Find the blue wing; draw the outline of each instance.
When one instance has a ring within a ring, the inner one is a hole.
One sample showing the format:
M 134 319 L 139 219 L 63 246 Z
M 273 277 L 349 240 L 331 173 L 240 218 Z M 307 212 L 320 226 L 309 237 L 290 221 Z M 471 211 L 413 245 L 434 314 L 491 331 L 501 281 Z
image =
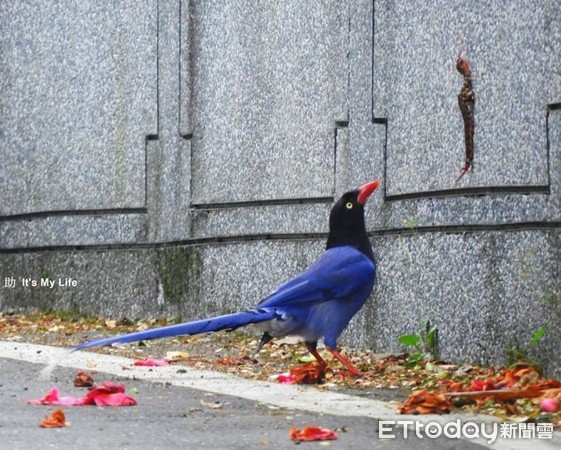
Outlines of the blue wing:
M 258 306 L 265 307 L 286 307 L 302 305 L 310 305 L 327 301 L 352 297 L 354 293 L 364 290 L 365 286 L 373 286 L 375 278 L 375 264 L 361 252 L 353 247 L 344 246 L 329 249 L 324 252 L 317 261 L 301 274 L 280 286 L 262 301 Z

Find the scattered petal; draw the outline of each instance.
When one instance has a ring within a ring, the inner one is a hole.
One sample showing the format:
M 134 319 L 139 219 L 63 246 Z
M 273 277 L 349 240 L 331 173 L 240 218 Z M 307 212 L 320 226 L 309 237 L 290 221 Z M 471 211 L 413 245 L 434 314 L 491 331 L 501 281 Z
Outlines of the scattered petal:
M 168 361 L 164 360 L 160 360 L 152 358 L 146 358 L 148 359 L 134 361 L 133 365 L 136 366 L 145 366 L 149 367 L 158 366 L 166 366 L 170 364 Z
M 295 384 L 296 380 L 296 377 L 291 375 L 290 374 L 289 372 L 285 372 L 276 376 L 276 378 L 277 382 L 285 384 Z
M 44 428 L 60 428 L 66 426 L 66 421 L 64 413 L 61 409 L 58 409 L 48 416 L 42 421 L 40 422 L 40 426 Z
M 431 392 L 424 390 L 419 390 L 412 393 L 407 400 L 398 406 L 398 412 L 401 414 L 441 414 L 450 412 L 451 403 L 444 394 L 436 392 Z
M 472 391 L 482 391 L 497 390 L 499 387 L 496 380 L 492 377 L 490 377 L 486 379 L 477 379 L 472 381 L 471 388 Z
M 84 402 L 89 405 L 94 404 L 98 406 L 132 406 L 136 405 L 136 401 L 131 397 L 125 394 L 125 387 L 123 383 L 114 383 L 110 381 L 105 381 L 103 385 L 94 388 L 89 391 L 84 398 Z
M 290 430 L 290 436 L 292 440 L 297 442 L 304 441 L 316 441 L 333 440 L 337 439 L 337 435 L 335 432 L 328 429 L 316 426 L 307 426 L 300 430 L 292 426 Z
M 131 406 L 136 405 L 136 401 L 131 397 L 125 394 L 125 388 L 123 383 L 116 384 L 106 380 L 103 385 L 91 389 L 83 398 L 69 397 L 60 397 L 60 392 L 57 387 L 53 387 L 42 399 L 34 400 L 28 400 L 28 403 L 35 405 L 53 405 L 76 406 L 90 405 L 105 406 Z
M 291 368 L 289 373 L 285 373 L 278 375 L 277 380 L 279 383 L 292 384 L 317 384 L 322 382 L 325 376 L 327 365 L 324 363 L 313 361 L 295 368 Z
M 100 393 L 94 396 L 92 400 L 96 406 L 133 406 L 137 404 L 135 400 L 131 397 L 124 393 L 118 392 L 117 393 L 107 394 Z
M 548 413 L 553 413 L 557 412 L 561 410 L 561 402 L 556 398 L 544 398 L 540 401 L 539 406 L 541 411 Z
M 26 401 L 30 404 L 35 405 L 51 405 L 74 406 L 84 405 L 84 399 L 80 398 L 72 397 L 60 397 L 60 391 L 57 387 L 53 387 L 42 399 L 30 400 Z

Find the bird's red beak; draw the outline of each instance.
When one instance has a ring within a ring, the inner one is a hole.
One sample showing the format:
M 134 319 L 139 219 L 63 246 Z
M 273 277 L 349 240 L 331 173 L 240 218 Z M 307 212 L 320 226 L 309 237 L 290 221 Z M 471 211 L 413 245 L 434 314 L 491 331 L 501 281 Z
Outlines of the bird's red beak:
M 371 194 L 377 189 L 379 185 L 379 181 L 372 181 L 370 182 L 365 184 L 358 189 L 359 192 L 357 198 L 357 202 L 360 204 L 364 205 Z

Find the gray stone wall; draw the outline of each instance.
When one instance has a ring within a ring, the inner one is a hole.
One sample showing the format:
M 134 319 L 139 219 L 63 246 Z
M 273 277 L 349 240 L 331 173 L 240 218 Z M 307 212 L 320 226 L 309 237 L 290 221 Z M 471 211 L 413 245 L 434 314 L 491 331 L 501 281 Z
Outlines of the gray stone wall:
M 421 319 L 430 319 L 439 329 L 441 355 L 446 359 L 503 362 L 510 347 L 526 345 L 535 329 L 545 326 L 550 330 L 532 352 L 551 373 L 561 374 L 561 236 L 561 9 L 555 1 L 471 2 L 395 2 L 376 0 L 263 2 L 174 0 L 47 2 L 1 2 L 0 8 L 0 310 L 57 309 L 116 317 L 177 316 L 187 319 L 250 307 L 282 281 L 306 267 L 323 249 L 330 206 L 339 194 L 374 178 L 384 183 L 368 204 L 367 221 L 379 267 L 378 283 L 368 305 L 352 323 L 343 340 L 347 343 L 380 351 L 397 351 L 397 336 L 417 331 Z M 475 157 L 473 170 L 457 181 L 465 156 L 462 120 L 456 99 L 463 82 L 454 65 L 460 48 L 473 67 L 475 99 Z M 46 279 L 76 280 L 65 286 L 31 286 Z

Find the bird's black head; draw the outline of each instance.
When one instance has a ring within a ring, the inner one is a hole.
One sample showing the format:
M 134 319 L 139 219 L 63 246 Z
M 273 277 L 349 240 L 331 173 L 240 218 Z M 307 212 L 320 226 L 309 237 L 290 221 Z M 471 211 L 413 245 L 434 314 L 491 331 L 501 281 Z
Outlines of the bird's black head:
M 358 249 L 372 260 L 374 260 L 371 245 L 366 232 L 364 218 L 364 205 L 368 198 L 379 185 L 379 181 L 372 181 L 353 191 L 345 193 L 335 204 L 330 212 L 329 235 L 327 242 L 327 249 L 340 246 L 352 246 Z

